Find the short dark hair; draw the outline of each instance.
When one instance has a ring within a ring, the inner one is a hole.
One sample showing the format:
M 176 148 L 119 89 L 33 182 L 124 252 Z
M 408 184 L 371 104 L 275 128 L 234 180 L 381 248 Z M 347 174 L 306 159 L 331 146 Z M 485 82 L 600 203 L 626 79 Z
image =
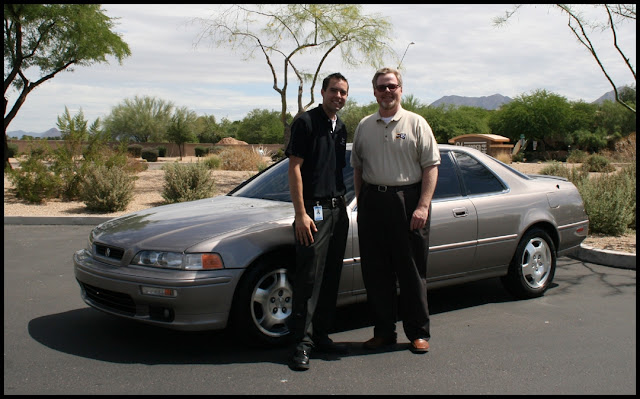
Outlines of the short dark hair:
M 328 75 L 323 81 L 322 86 L 322 90 L 327 90 L 329 84 L 331 79 L 344 80 L 347 84 L 348 86 L 348 82 L 346 78 L 340 73 L 335 73 Z
M 372 80 L 373 88 L 375 89 L 377 85 L 377 81 L 378 77 L 382 75 L 391 73 L 395 75 L 397 79 L 398 83 L 398 84 L 401 88 L 403 83 L 401 74 L 398 70 L 393 68 L 386 67 L 380 69 L 376 71 Z

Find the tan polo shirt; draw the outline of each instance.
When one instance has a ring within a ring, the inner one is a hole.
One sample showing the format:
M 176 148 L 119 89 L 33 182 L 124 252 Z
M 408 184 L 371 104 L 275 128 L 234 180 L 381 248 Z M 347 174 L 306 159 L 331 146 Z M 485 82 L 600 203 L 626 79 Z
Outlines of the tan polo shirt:
M 379 111 L 362 119 L 355 131 L 350 164 L 355 168 L 362 169 L 362 177 L 365 182 L 380 185 L 397 186 L 417 183 L 422 181 L 422 170 L 430 165 L 440 165 L 440 155 L 436 140 L 428 123 L 423 117 L 415 113 L 400 108 L 391 121 L 387 124 L 382 120 Z

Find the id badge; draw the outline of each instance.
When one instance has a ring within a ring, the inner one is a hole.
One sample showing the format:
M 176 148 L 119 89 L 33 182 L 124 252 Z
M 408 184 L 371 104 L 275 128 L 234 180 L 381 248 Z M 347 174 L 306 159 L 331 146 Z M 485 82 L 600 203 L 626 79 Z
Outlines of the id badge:
M 314 211 L 314 221 L 322 221 L 323 219 L 323 215 L 322 206 L 315 206 L 313 207 Z

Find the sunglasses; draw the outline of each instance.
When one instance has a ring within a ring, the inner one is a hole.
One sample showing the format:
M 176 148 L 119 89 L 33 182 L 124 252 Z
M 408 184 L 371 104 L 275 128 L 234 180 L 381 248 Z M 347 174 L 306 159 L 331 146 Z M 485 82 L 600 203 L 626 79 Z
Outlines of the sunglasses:
M 389 89 L 390 92 L 394 92 L 400 86 L 396 84 L 389 84 L 385 85 L 377 85 L 376 88 L 378 91 L 383 92 L 387 90 L 385 89 Z

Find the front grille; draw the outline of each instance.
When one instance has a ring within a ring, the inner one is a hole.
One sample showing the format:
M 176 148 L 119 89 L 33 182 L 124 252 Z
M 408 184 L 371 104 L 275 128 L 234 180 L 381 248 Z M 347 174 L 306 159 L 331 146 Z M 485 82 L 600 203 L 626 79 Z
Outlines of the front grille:
M 99 288 L 80 282 L 81 285 L 88 299 L 106 309 L 130 316 L 134 316 L 136 312 L 136 307 L 132 298 L 127 294 L 112 291 Z
M 95 251 L 96 255 L 116 260 L 121 260 L 124 254 L 124 250 L 119 248 L 113 247 L 108 246 L 100 244 L 95 244 Z

